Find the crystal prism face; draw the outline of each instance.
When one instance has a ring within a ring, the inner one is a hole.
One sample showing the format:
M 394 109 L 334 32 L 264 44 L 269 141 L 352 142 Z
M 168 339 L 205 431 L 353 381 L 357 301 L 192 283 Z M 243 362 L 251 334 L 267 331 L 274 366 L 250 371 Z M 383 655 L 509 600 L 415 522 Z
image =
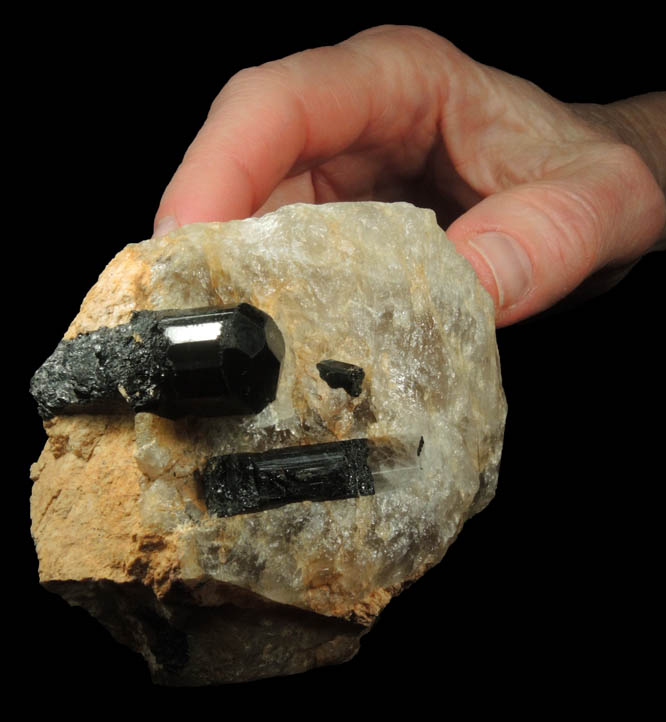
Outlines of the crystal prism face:
M 53 354 L 36 373 L 31 381 L 31 390 L 43 419 L 63 414 L 92 413 L 115 413 L 147 411 L 171 418 L 188 415 L 215 416 L 257 414 L 275 399 L 284 347 L 282 336 L 274 321 L 266 314 L 248 304 L 242 304 L 237 307 L 135 312 L 130 322 L 111 328 L 103 328 L 60 343 Z
M 332 388 L 343 388 L 351 397 L 357 397 L 361 394 L 362 384 L 365 374 L 361 367 L 351 364 L 339 361 L 329 359 L 317 363 L 317 368 L 322 379 Z
M 200 478 L 208 511 L 219 516 L 229 516 L 260 511 L 295 502 L 335 500 L 375 494 L 374 481 L 368 465 L 368 439 L 353 440 L 284 448 L 261 453 L 230 454 L 209 459 Z

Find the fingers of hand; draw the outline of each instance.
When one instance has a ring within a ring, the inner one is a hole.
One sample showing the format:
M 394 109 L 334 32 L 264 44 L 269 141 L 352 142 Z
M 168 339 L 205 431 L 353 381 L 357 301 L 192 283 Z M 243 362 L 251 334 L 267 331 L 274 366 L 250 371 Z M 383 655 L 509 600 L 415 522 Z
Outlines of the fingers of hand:
M 653 176 L 635 151 L 621 144 L 596 144 L 588 147 L 574 167 L 568 167 L 543 180 L 521 185 L 488 197 L 454 222 L 448 230 L 449 236 L 474 267 L 481 281 L 496 302 L 498 326 L 508 325 L 548 308 L 579 286 L 587 277 L 603 268 L 620 268 L 631 264 L 650 247 L 666 220 L 663 196 Z
M 386 27 L 366 31 L 337 46 L 307 51 L 255 68 L 245 69 L 232 78 L 215 100 L 206 121 L 185 156 L 163 196 L 155 221 L 171 215 L 181 225 L 192 222 L 238 218 L 254 214 L 283 179 L 311 168 L 347 150 L 359 154 L 368 149 L 401 156 L 391 161 L 404 174 L 424 163 L 437 132 L 442 64 L 459 52 L 443 39 L 423 29 Z M 373 158 L 372 176 L 382 167 Z

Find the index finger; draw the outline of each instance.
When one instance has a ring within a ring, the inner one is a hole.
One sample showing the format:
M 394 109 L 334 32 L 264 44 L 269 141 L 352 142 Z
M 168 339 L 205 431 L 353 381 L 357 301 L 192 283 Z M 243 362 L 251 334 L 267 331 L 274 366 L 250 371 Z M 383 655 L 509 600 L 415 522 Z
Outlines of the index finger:
M 421 28 L 382 27 L 366 31 L 341 44 L 303 52 L 254 68 L 243 70 L 232 78 L 215 99 L 207 118 L 164 193 L 156 217 L 156 226 L 166 217 L 174 218 L 174 225 L 247 217 L 257 210 L 281 180 L 347 150 L 387 146 L 393 139 L 402 138 L 415 127 L 415 119 L 436 131 L 443 61 L 456 49 L 441 38 Z M 424 70 L 424 65 L 438 69 L 437 74 Z M 424 158 L 430 148 L 424 143 Z

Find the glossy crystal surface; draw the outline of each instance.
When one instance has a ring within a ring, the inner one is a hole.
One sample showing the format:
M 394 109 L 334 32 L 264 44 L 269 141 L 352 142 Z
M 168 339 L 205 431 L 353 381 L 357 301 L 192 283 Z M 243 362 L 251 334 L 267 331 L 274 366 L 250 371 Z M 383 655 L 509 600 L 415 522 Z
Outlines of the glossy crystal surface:
M 270 317 L 246 303 L 236 307 L 219 309 L 197 309 L 176 313 L 160 314 L 158 325 L 168 342 L 167 357 L 170 364 L 170 374 L 157 413 L 171 418 L 193 413 L 204 416 L 257 414 L 275 398 L 283 350 L 280 333 Z

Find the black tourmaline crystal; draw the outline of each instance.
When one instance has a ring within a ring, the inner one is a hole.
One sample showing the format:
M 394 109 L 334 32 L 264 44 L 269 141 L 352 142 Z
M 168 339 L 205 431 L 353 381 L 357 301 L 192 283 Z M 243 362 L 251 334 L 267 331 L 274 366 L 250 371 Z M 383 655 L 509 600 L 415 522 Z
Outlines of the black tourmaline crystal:
M 374 483 L 368 464 L 368 439 L 356 439 L 347 441 L 284 448 L 261 453 L 232 454 L 210 458 L 199 478 L 203 486 L 205 502 L 210 513 L 225 516 L 254 512 L 295 502 L 335 500 L 374 494 Z
M 365 374 L 361 367 L 351 364 L 334 360 L 324 360 L 316 364 L 321 377 L 331 388 L 342 388 L 351 396 L 356 397 L 360 395 L 363 380 Z
M 135 313 L 129 323 L 111 328 L 102 328 L 71 340 L 63 340 L 32 379 L 31 390 L 43 419 L 63 414 L 90 413 L 116 413 L 146 411 L 173 418 L 190 414 L 205 416 L 256 414 L 274 400 L 284 348 L 282 337 L 272 318 L 246 303 L 233 308 L 206 308 L 155 312 L 141 311 Z

